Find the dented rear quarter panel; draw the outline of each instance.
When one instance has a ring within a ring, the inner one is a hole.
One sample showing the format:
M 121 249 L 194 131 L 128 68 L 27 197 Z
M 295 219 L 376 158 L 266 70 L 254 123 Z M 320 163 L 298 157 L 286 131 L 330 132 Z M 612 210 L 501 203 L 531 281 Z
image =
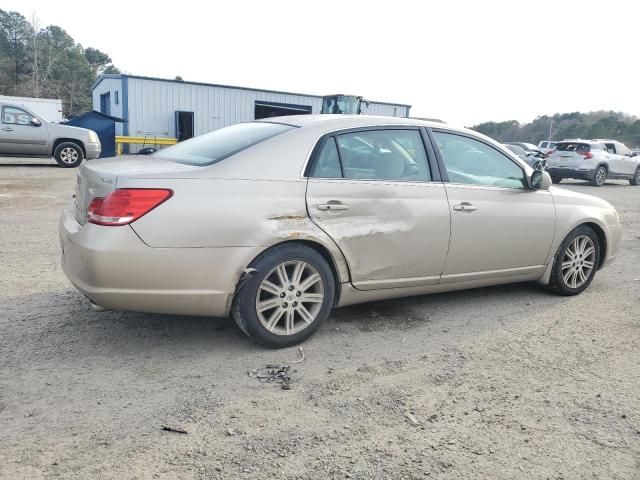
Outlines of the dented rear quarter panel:
M 277 180 L 221 179 L 208 178 L 200 179 L 126 179 L 119 183 L 118 187 L 159 188 L 171 188 L 174 192 L 172 198 L 131 225 L 134 230 L 144 243 L 155 248 L 257 247 L 257 252 L 263 251 L 272 246 L 287 241 L 304 240 L 314 242 L 324 247 L 332 256 L 340 282 L 347 282 L 349 278 L 345 259 L 333 240 L 308 218 L 305 199 L 306 179 L 286 181 Z

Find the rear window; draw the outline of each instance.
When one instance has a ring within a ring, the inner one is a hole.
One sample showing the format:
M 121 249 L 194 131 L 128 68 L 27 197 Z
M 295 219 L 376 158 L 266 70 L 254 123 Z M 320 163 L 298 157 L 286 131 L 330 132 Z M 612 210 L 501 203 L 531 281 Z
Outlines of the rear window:
M 560 143 L 556 144 L 556 151 L 572 152 L 585 153 L 589 152 L 591 150 L 591 146 L 587 143 L 569 142 Z
M 160 158 L 179 163 L 198 166 L 210 165 L 282 133 L 297 128 L 292 126 L 283 124 L 263 122 L 251 122 L 238 124 L 220 129 L 185 141 L 157 152 L 154 156 Z

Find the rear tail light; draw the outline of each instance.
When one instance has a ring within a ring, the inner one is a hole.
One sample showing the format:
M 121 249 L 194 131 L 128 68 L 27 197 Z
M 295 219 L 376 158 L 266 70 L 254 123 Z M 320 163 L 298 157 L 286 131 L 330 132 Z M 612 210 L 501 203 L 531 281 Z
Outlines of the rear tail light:
M 118 189 L 113 191 L 105 197 L 94 198 L 90 204 L 87 211 L 88 222 L 95 224 L 109 226 L 117 226 L 129 224 L 135 221 L 170 198 L 174 191 L 167 189 Z
M 581 153 L 581 154 L 584 158 L 585 159 L 589 159 L 593 158 L 593 154 L 590 152 L 584 152 L 586 153 Z

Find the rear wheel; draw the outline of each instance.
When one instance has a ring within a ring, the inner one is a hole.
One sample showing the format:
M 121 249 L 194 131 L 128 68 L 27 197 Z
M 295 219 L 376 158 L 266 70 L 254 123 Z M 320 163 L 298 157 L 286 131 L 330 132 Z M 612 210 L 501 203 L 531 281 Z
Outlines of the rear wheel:
M 559 184 L 562 180 L 562 178 L 560 177 L 555 176 L 551 176 L 552 182 L 552 183 L 557 184 Z
M 596 171 L 595 171 L 594 175 L 590 181 L 591 185 L 600 187 L 604 185 L 606 181 L 607 177 L 607 171 L 606 167 L 602 166 L 597 167 Z
M 556 254 L 548 288 L 553 292 L 564 296 L 576 295 L 585 290 L 593 280 L 600 258 L 600 246 L 597 234 L 590 227 L 582 226 L 573 230 L 565 239 L 560 246 Z
M 629 181 L 631 185 L 636 186 L 640 185 L 640 168 L 639 166 L 634 175 Z
M 233 317 L 242 331 L 259 343 L 274 348 L 281 348 L 295 345 L 309 338 L 329 315 L 334 304 L 335 294 L 335 283 L 332 271 L 324 258 L 316 251 L 304 245 L 294 244 L 284 244 L 273 248 L 258 257 L 250 266 L 255 271 L 249 280 L 243 283 L 236 293 L 232 308 Z
M 81 164 L 84 158 L 84 153 L 82 149 L 78 144 L 71 142 L 62 142 L 54 149 L 54 157 L 59 166 L 66 168 L 74 168 Z

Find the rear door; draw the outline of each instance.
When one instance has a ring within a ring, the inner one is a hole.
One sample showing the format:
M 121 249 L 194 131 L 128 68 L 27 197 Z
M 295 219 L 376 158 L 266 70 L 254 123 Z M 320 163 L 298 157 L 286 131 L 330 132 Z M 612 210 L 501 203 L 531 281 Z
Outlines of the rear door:
M 428 159 L 420 130 L 416 128 L 391 128 L 351 130 L 325 136 L 316 148 L 308 168 L 307 207 L 311 219 L 333 239 L 343 252 L 348 263 L 353 286 L 363 290 L 435 284 L 439 281 L 446 258 L 450 231 L 450 214 L 444 186 Z
M 522 167 L 491 144 L 472 136 L 443 129 L 434 129 L 432 133 L 443 168 L 448 178 L 446 185 L 449 204 L 451 209 L 451 241 L 441 282 L 457 282 L 486 278 L 513 276 L 542 273 L 549 254 L 555 231 L 555 209 L 551 193 L 547 190 L 530 190 Z
M 48 132 L 47 125 L 44 123 L 38 126 L 31 124 L 31 120 L 35 117 L 29 112 L 21 108 L 10 105 L 2 105 L 0 109 L 0 153 L 4 154 L 35 155 L 44 155 L 48 153 Z

